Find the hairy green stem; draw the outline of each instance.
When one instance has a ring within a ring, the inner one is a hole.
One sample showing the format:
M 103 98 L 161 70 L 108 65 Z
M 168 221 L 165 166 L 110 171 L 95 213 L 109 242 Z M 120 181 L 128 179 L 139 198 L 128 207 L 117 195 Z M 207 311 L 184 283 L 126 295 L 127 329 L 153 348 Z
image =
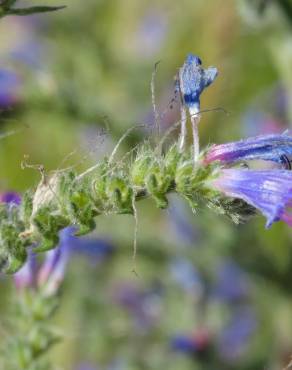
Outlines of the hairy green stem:
M 44 252 L 57 246 L 59 242 L 59 231 L 68 226 L 75 226 L 77 235 L 89 234 L 96 227 L 96 217 L 100 215 L 117 214 L 131 214 L 136 218 L 135 202 L 148 198 L 153 199 L 157 207 L 163 209 L 168 207 L 167 193 L 175 192 L 188 201 L 194 211 L 201 199 L 217 212 L 230 216 L 235 222 L 239 222 L 247 215 L 246 204 L 236 203 L 236 207 L 233 206 L 233 199 L 223 200 L 221 195 L 208 187 L 208 181 L 218 174 L 218 164 L 206 165 L 199 159 L 194 166 L 192 149 L 185 149 L 182 153 L 177 143 L 173 144 L 164 154 L 158 155 L 157 148 L 153 148 L 148 142 L 140 145 L 135 156 L 129 160 L 110 160 L 106 158 L 100 163 L 79 176 L 71 170 L 60 170 L 47 177 L 41 170 L 42 178 L 35 191 L 28 192 L 23 196 L 22 203 L 18 206 L 14 205 L 0 204 L 0 268 L 3 273 L 14 273 L 25 263 L 28 249 L 33 245 L 33 252 Z

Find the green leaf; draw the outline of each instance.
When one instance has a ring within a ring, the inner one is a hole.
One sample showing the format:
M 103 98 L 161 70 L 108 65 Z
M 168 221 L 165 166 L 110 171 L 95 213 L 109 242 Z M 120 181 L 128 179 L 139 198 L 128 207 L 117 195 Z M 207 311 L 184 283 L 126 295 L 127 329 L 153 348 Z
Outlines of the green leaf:
M 66 6 L 36 6 L 32 7 L 26 8 L 7 9 L 7 12 L 6 10 L 5 15 L 17 15 L 22 16 L 34 14 L 39 13 L 50 12 L 60 10 L 66 8 Z

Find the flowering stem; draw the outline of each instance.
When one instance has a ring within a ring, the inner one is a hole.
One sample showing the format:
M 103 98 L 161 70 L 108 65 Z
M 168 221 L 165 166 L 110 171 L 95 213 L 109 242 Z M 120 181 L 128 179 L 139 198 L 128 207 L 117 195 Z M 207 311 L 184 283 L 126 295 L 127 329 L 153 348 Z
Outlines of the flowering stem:
M 29 192 L 24 195 L 22 202 L 19 206 L 10 207 L 0 203 L 0 270 L 7 273 L 15 273 L 26 261 L 27 250 L 32 244 L 37 245 L 33 250 L 37 252 L 43 252 L 53 248 L 58 244 L 60 231 L 71 224 L 77 228 L 77 235 L 82 235 L 91 232 L 96 226 L 95 220 L 97 215 L 118 214 L 131 214 L 137 218 L 134 202 L 147 198 L 152 198 L 158 207 L 164 209 L 168 207 L 167 193 L 176 192 L 184 197 L 191 205 L 192 209 L 196 209 L 198 197 L 204 197 L 209 191 L 204 186 L 205 181 L 212 173 L 214 166 L 210 165 L 193 167 L 193 163 L 191 150 L 186 149 L 181 153 L 176 142 L 162 155 L 158 155 L 156 148 L 152 148 L 149 143 L 143 143 L 139 148 L 135 158 L 128 161 L 114 161 L 112 155 L 110 160 L 106 158 L 90 172 L 85 172 L 81 177 L 70 170 L 57 171 L 51 176 L 42 176 L 40 183 L 34 193 Z

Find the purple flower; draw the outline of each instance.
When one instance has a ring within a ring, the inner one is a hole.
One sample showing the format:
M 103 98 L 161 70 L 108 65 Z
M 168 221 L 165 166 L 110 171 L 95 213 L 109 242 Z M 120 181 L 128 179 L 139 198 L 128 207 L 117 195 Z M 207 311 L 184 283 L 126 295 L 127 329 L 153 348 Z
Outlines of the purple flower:
M 285 221 L 290 226 L 292 226 L 292 215 L 288 210 L 292 205 L 292 171 L 284 170 L 265 170 L 259 171 L 244 169 L 221 169 L 218 173 L 218 177 L 209 181 L 209 185 L 223 193 L 229 197 L 242 199 L 247 203 L 260 210 L 267 219 L 266 228 L 268 228 L 275 222 L 281 220 Z
M 271 134 L 273 135 L 266 135 L 258 136 L 235 142 L 212 146 L 207 153 L 203 161 L 207 164 L 215 161 L 219 161 L 224 164 L 234 163 L 239 161 L 254 160 L 260 160 L 271 161 L 283 164 L 290 167 L 290 162 L 288 157 L 292 155 L 292 137 L 286 134 L 278 135 Z
M 171 261 L 170 268 L 171 275 L 178 284 L 189 293 L 196 295 L 200 295 L 203 290 L 203 283 L 201 277 L 196 269 L 189 260 L 182 258 L 176 258 Z
M 242 129 L 244 136 L 251 136 L 267 134 L 280 134 L 283 130 L 283 123 L 280 119 L 265 113 L 258 111 L 251 110 L 244 114 L 243 119 Z M 285 109 L 280 110 L 283 112 Z
M 204 328 L 201 328 L 190 334 L 178 334 L 173 337 L 171 341 L 171 348 L 175 351 L 180 352 L 191 355 L 205 351 L 209 347 L 210 343 L 210 335 L 209 331 Z
M 42 288 L 47 295 L 53 295 L 58 290 L 60 285 L 64 278 L 65 271 L 69 256 L 70 244 L 75 237 L 72 236 L 73 228 L 68 227 L 60 233 L 60 242 L 58 247 L 46 253 L 45 257 L 42 263 L 37 263 L 35 254 L 33 252 L 33 247 L 29 252 L 27 262 L 14 276 L 14 280 L 17 288 L 21 289 L 30 288 L 35 289 Z
M 15 204 L 20 204 L 21 200 L 21 198 L 19 194 L 15 192 L 10 192 L 12 191 L 8 192 L 0 193 L 0 203 Z
M 168 29 L 167 18 L 164 12 L 159 9 L 154 9 L 151 7 L 144 15 L 139 23 L 135 33 L 135 37 L 133 41 L 132 46 L 143 58 L 147 57 L 149 58 L 159 51 L 164 42 L 166 38 Z
M 24 42 L 20 45 L 19 45 L 14 49 L 12 50 L 10 54 L 13 60 L 22 63 L 26 64 L 32 67 L 33 68 L 39 68 L 41 65 L 41 44 L 39 43 L 35 40 L 31 39 Z
M 70 249 L 71 253 L 77 254 L 79 255 L 83 255 L 93 264 L 101 263 L 113 255 L 115 251 L 115 247 L 108 241 L 104 239 L 100 238 L 93 238 L 83 237 L 81 238 L 74 238 L 70 244 Z
M 202 68 L 201 63 L 202 65 L 201 59 L 197 56 L 189 54 L 184 64 L 180 70 L 180 79 L 179 84 L 185 105 L 189 108 L 191 114 L 199 113 L 198 112 L 200 109 L 200 96 L 204 89 L 210 85 L 216 78 L 218 73 L 216 67 L 210 67 L 206 69 Z
M 171 341 L 171 348 L 176 351 L 186 353 L 194 353 L 197 351 L 197 347 L 195 341 L 188 337 L 189 336 L 181 335 L 176 335 Z
M 39 286 L 45 286 L 45 292 L 50 295 L 55 293 L 58 289 L 60 285 L 64 278 L 65 273 L 70 254 L 70 246 L 74 241 L 76 237 L 72 235 L 75 230 L 75 227 L 68 227 L 60 232 L 60 241 L 58 247 L 51 251 L 47 252 L 45 260 L 40 269 L 38 273 L 37 281 Z
M 251 337 L 255 331 L 257 326 L 256 318 L 253 311 L 248 307 L 243 307 L 234 312 L 233 316 L 229 322 L 219 335 L 218 340 L 218 350 L 220 354 L 223 359 L 229 361 L 233 361 L 237 358 L 244 353 Z
M 37 265 L 36 256 L 30 251 L 29 251 L 27 260 L 25 264 L 18 272 L 14 274 L 14 279 L 15 285 L 18 290 L 22 290 L 29 287 L 31 288 L 35 288 L 36 286 Z
M 16 103 L 18 100 L 18 91 L 20 84 L 20 80 L 18 76 L 13 72 L 8 70 L 1 69 L 0 72 L 0 108 L 6 108 L 11 105 Z
M 140 288 L 132 283 L 124 283 L 119 285 L 114 293 L 114 301 L 129 312 L 130 312 L 133 320 L 134 325 L 140 330 L 144 331 L 154 326 L 158 320 L 160 316 L 161 312 L 161 294 L 162 294 L 160 285 L 155 284 L 147 289 Z
M 187 211 L 186 213 L 187 208 L 185 204 L 177 199 L 173 199 L 172 206 L 170 209 L 168 216 L 171 224 L 171 229 L 173 229 L 179 238 L 180 240 L 192 245 L 200 239 L 199 230 L 190 222 Z
M 229 260 L 219 264 L 216 273 L 216 281 L 214 287 L 214 295 L 220 299 L 230 302 L 236 302 L 243 299 L 247 297 L 249 289 L 247 277 L 245 275 L 243 270 L 234 262 Z

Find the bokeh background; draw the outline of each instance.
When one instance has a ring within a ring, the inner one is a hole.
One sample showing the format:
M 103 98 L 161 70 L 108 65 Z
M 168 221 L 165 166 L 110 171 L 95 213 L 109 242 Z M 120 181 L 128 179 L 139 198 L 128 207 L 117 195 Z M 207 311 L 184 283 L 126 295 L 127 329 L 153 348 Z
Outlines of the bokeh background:
M 220 71 L 217 80 L 202 96 L 202 109 L 224 108 L 203 114 L 200 129 L 202 144 L 218 143 L 267 132 L 284 132 L 292 121 L 292 3 L 288 0 L 195 0 L 66 0 L 60 1 L 47 1 L 46 5 L 67 5 L 66 9 L 56 13 L 26 17 L 8 17 L 0 21 L 0 134 L 14 133 L 0 142 L 0 192 L 11 190 L 21 192 L 37 185 L 41 174 L 31 168 L 21 169 L 21 162 L 26 154 L 30 164 L 43 164 L 48 171 L 73 165 L 81 171 L 109 154 L 120 137 L 130 126 L 139 125 L 124 142 L 120 150 L 120 156 L 152 133 L 153 123 L 150 84 L 155 63 L 160 61 L 156 76 L 156 101 L 161 117 L 161 131 L 171 127 L 179 118 L 178 102 L 174 101 L 174 76 L 189 52 L 199 55 L 206 66 L 213 65 Z M 176 370 L 211 369 L 281 369 L 288 364 L 292 351 L 292 234 L 287 225 L 276 224 L 269 230 L 264 229 L 264 218 L 256 217 L 249 224 L 237 226 L 203 208 L 193 214 L 184 201 L 171 195 L 169 210 L 160 211 L 148 200 L 138 205 L 139 223 L 138 234 L 137 277 L 132 272 L 132 257 L 134 221 L 130 216 L 99 216 L 97 230 L 87 238 L 82 238 L 72 252 L 63 284 L 61 305 L 53 323 L 63 334 L 63 340 L 48 355 L 56 369 L 85 370 L 163 369 Z M 15 291 L 12 278 L 1 277 L 1 329 L 0 344 L 10 332 L 5 329 Z

